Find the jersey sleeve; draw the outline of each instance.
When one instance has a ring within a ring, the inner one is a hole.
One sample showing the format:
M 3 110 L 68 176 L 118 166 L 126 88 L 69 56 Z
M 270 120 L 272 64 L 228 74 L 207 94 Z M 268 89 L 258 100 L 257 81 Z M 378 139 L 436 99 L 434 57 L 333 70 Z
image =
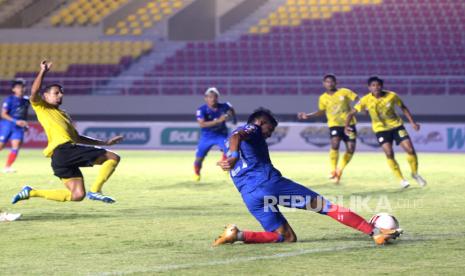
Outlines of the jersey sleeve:
M 251 140 L 253 140 L 260 135 L 260 131 L 259 127 L 253 124 L 248 124 L 235 130 L 232 134 L 233 135 L 239 133 L 242 139 L 250 141 Z
M 197 108 L 196 115 L 197 120 L 204 120 L 205 118 L 205 114 L 202 108 L 199 108 L 198 110 Z
M 404 105 L 403 102 L 400 97 L 396 94 L 394 94 L 394 98 L 393 101 L 394 99 L 394 104 L 400 107 L 402 107 Z
M 321 97 L 320 95 L 319 100 L 318 106 L 319 110 L 326 110 L 326 103 L 324 101 L 322 95 Z
M 361 99 L 355 104 L 354 109 L 358 111 L 359 112 L 366 110 L 366 106 L 364 98 Z
M 358 96 L 355 92 L 349 89 L 347 89 L 347 97 L 352 101 L 354 101 Z
M 39 96 L 38 101 L 33 101 L 31 97 L 29 100 L 30 104 L 33 108 L 34 109 L 41 108 L 45 108 L 46 106 L 46 104 L 44 100 L 40 97 Z
M 9 99 L 11 98 L 7 98 L 3 103 L 2 105 L 2 109 L 8 112 L 10 111 L 11 107 L 11 103 Z

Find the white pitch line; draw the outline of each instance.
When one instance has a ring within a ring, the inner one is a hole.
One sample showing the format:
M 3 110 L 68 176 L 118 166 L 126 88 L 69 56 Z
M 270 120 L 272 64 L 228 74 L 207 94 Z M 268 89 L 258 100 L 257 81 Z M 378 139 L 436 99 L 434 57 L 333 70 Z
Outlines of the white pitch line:
M 276 254 L 272 255 L 258 256 L 235 258 L 224 260 L 215 261 L 200 263 L 178 264 L 163 265 L 149 269 L 135 271 L 117 272 L 106 272 L 95 274 L 98 275 L 125 275 L 137 273 L 164 272 L 173 270 L 186 269 L 198 267 L 221 265 L 234 264 L 238 263 L 256 261 L 258 260 L 275 259 L 293 257 L 301 255 L 318 253 L 333 252 L 348 250 L 368 248 L 374 248 L 374 245 L 368 246 L 345 246 L 325 248 L 303 249 L 298 251 L 281 253 Z
M 121 272 L 105 272 L 89 275 L 126 275 L 138 273 L 147 273 L 164 272 L 176 270 L 210 266 L 234 264 L 246 262 L 250 262 L 262 260 L 286 258 L 310 254 L 333 252 L 337 252 L 349 250 L 372 248 L 379 247 L 373 244 L 372 245 L 344 246 L 322 248 L 304 249 L 291 252 L 287 252 L 270 255 L 235 258 L 224 260 L 213 261 L 200 263 L 174 264 L 162 265 L 147 269 Z M 431 235 L 422 237 L 402 236 L 400 240 L 411 241 L 416 241 L 439 240 L 449 237 L 456 238 L 463 237 L 464 233 L 447 233 L 440 235 Z

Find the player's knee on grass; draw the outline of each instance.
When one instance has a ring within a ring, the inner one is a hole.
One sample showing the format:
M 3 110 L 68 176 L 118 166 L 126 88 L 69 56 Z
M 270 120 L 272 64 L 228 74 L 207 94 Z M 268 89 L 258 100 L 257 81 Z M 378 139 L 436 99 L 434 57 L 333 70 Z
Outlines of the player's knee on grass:
M 63 179 L 65 186 L 70 190 L 71 194 L 71 201 L 81 201 L 85 198 L 86 194 L 84 183 L 82 178 L 72 178 L 70 179 Z

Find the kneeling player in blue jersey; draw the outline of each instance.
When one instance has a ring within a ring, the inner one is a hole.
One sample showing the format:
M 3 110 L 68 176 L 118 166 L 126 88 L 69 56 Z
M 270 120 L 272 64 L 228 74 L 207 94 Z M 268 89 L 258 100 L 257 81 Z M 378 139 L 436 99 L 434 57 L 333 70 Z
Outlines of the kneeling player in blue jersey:
M 250 116 L 246 125 L 235 130 L 231 135 L 228 141 L 228 158 L 217 163 L 224 170 L 229 170 L 233 181 L 249 211 L 261 224 L 266 232 L 240 231 L 234 224 L 227 225 L 225 230 L 219 238 L 214 241 L 213 246 L 240 241 L 252 243 L 297 242 L 297 236 L 283 215 L 279 210 L 278 205 L 286 207 L 311 210 L 330 217 L 343 224 L 358 230 L 373 237 L 376 244 L 383 244 L 391 239 L 395 239 L 402 233 L 401 229 L 392 230 L 376 228 L 361 217 L 347 208 L 333 204 L 317 193 L 303 186 L 283 177 L 279 171 L 272 165 L 267 144 L 265 140 L 270 137 L 278 124 L 269 110 L 259 109 Z
M 12 89 L 13 95 L 8 96 L 3 103 L 1 112 L 0 133 L 0 150 L 2 150 L 9 140 L 11 143 L 11 150 L 7 158 L 6 164 L 3 173 L 11 173 L 16 171 L 11 166 L 15 161 L 23 141 L 25 131 L 28 125 L 26 120 L 29 106 L 29 98 L 25 94 L 25 81 L 21 79 L 17 79 L 12 82 Z
M 231 117 L 235 125 L 237 122 L 235 112 L 230 103 L 219 103 L 218 98 L 220 94 L 216 88 L 212 87 L 205 92 L 205 104 L 198 108 L 196 116 L 200 127 L 201 127 L 201 132 L 196 154 L 196 158 L 194 164 L 194 169 L 195 173 L 194 178 L 195 181 L 200 181 L 200 173 L 204 159 L 212 147 L 216 145 L 223 151 L 223 159 L 226 159 L 225 154 L 227 149 L 225 147 L 225 141 L 228 135 L 228 130 L 225 122 Z

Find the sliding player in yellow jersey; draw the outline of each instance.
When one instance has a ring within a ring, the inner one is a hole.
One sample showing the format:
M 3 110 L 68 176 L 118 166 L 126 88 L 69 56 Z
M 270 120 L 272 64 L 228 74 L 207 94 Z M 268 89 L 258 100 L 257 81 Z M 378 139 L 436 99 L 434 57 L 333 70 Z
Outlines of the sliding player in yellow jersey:
M 411 124 L 414 130 L 419 131 L 420 125 L 415 122 L 409 110 L 405 105 L 397 94 L 391 91 L 383 90 L 384 81 L 377 77 L 371 77 L 368 81 L 368 86 L 370 93 L 361 98 L 347 117 L 345 125 L 345 130 L 348 134 L 352 133 L 351 122 L 357 112 L 368 111 L 372 121 L 372 127 L 380 144 L 386 155 L 389 166 L 400 182 L 401 186 L 405 188 L 409 187 L 409 183 L 404 177 L 397 162 L 394 157 L 393 142 L 402 147 L 407 154 L 407 159 L 411 169 L 411 175 L 417 182 L 422 187 L 428 183 L 418 174 L 418 162 L 417 155 L 411 140 L 404 126 L 401 118 L 396 112 L 395 107 L 398 106 Z
M 334 179 L 336 183 L 339 183 L 344 169 L 353 157 L 356 145 L 356 122 L 355 118 L 351 119 L 350 124 L 353 131 L 349 136 L 344 132 L 345 120 L 352 108 L 350 104 L 358 99 L 357 94 L 346 88 L 337 88 L 337 81 L 335 75 L 326 75 L 323 79 L 323 85 L 326 90 L 319 98 L 318 111 L 313 112 L 308 114 L 303 112 L 298 113 L 298 119 L 304 120 L 321 116 L 326 115 L 330 135 L 331 147 L 329 154 L 331 168 L 330 179 Z M 341 140 L 345 143 L 346 148 L 346 152 L 342 158 L 342 162 L 338 169 L 339 149 Z
M 115 199 L 102 194 L 102 187 L 112 174 L 120 161 L 120 157 L 115 153 L 99 147 L 113 145 L 120 142 L 124 137 L 118 135 L 107 141 L 103 141 L 80 135 L 73 125 L 69 115 L 60 108 L 64 93 L 62 86 L 58 84 L 52 84 L 45 87 L 41 95 L 40 91 L 44 77 L 53 64 L 44 60 L 40 65 L 40 70 L 31 88 L 30 102 L 47 136 L 48 144 L 44 151 L 44 155 L 51 158 L 51 165 L 55 175 L 61 179 L 67 189 L 46 190 L 36 189 L 26 185 L 20 192 L 13 197 L 12 202 L 14 204 L 22 200 L 26 200 L 32 197 L 38 197 L 61 202 L 70 201 L 82 201 L 86 196 L 86 190 L 84 184 L 84 179 L 79 167 L 89 167 L 95 165 L 102 165 L 97 177 L 87 194 L 88 199 L 101 201 L 105 203 L 114 203 Z

